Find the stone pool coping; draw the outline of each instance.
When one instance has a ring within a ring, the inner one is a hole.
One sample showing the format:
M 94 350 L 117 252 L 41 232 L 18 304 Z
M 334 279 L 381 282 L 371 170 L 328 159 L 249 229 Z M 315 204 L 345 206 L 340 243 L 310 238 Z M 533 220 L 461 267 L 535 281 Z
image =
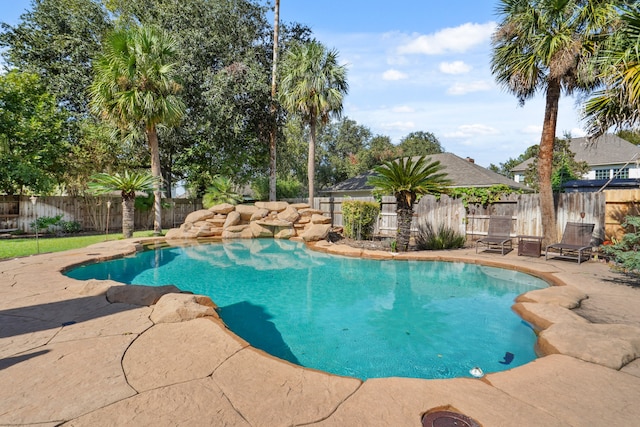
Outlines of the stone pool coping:
M 387 378 L 362 381 L 303 368 L 279 360 L 253 348 L 230 332 L 217 316 L 208 298 L 173 293 L 163 296 L 127 291 L 123 297 L 122 286 L 110 281 L 76 281 L 60 274 L 69 266 L 134 253 L 146 238 L 102 243 L 83 249 L 0 262 L 0 385 L 0 425 L 78 426 L 91 425 L 227 425 L 272 426 L 307 425 L 330 426 L 420 426 L 420 415 L 435 408 L 453 408 L 477 420 L 482 426 L 564 426 L 627 425 L 640 418 L 640 359 L 640 290 L 619 282 L 624 279 L 599 262 L 576 263 L 485 253 L 475 254 L 473 249 L 392 255 L 384 252 L 366 252 L 340 245 L 317 243 L 313 249 L 341 255 L 403 260 L 424 259 L 453 260 L 522 270 L 542 277 L 559 286 L 522 295 L 514 309 L 541 330 L 541 348 L 549 354 L 523 366 L 477 379 L 465 378 L 438 380 Z

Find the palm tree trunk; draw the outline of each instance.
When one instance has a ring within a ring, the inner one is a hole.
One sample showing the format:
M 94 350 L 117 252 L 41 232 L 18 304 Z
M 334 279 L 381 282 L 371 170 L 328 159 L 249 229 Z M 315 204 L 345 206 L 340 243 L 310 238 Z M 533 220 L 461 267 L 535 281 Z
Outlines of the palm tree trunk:
M 411 228 L 411 224 L 413 216 L 413 209 L 407 207 L 397 208 L 397 238 L 396 236 L 397 250 L 400 252 L 404 252 L 408 250 L 410 238 Z
M 134 229 L 134 213 L 135 193 L 132 194 L 122 195 L 122 227 L 123 237 L 126 239 L 132 237 Z
M 557 241 L 556 222 L 556 217 L 551 179 L 552 171 L 552 164 L 559 102 L 561 89 L 559 80 L 555 79 L 550 81 L 547 87 L 545 113 L 538 159 L 538 179 L 539 185 L 540 207 L 542 220 L 543 240 L 544 245 L 553 243 Z
M 278 52 L 279 15 L 279 8 L 280 0 L 275 0 L 274 21 L 273 52 L 273 57 L 271 91 L 271 110 L 272 120 L 270 134 L 270 163 L 269 186 L 269 201 L 275 201 L 277 196 L 276 193 L 276 143 L 277 127 L 276 106 L 275 102 L 276 94 L 276 87 Z
M 153 176 L 159 178 L 157 182 L 154 185 L 154 211 L 155 215 L 154 220 L 154 235 L 161 235 L 162 231 L 161 220 L 161 190 L 160 185 L 162 178 L 160 163 L 159 147 L 156 127 L 154 126 L 147 129 L 147 133 L 151 157 L 151 171 Z
M 315 172 L 315 155 L 316 133 L 316 118 L 312 117 L 310 124 L 310 136 L 308 158 L 308 178 L 309 200 L 308 202 L 312 209 L 314 207 L 314 194 L 315 190 L 314 186 Z

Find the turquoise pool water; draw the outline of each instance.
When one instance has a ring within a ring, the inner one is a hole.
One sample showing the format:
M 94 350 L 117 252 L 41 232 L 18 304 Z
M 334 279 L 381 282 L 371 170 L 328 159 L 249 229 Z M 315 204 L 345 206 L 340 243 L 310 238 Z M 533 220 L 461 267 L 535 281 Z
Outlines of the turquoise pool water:
M 252 239 L 145 251 L 134 256 L 80 267 L 65 273 L 75 279 L 110 279 L 129 284 L 158 285 L 174 284 L 182 289 L 210 296 L 219 307 L 221 316 L 230 329 L 253 345 L 275 356 L 303 366 L 363 379 L 394 376 L 424 378 L 468 377 L 471 368 L 478 366 L 486 373 L 512 368 L 534 360 L 535 333 L 510 308 L 516 296 L 529 290 L 547 287 L 546 282 L 532 276 L 513 271 L 462 263 L 419 261 L 379 261 L 333 256 L 308 250 L 300 243 L 268 239 Z

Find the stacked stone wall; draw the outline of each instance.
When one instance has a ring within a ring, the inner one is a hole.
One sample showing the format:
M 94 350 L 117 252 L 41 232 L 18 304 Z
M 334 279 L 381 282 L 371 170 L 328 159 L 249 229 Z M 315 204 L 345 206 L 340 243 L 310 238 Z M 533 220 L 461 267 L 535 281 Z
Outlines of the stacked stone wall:
M 169 230 L 165 237 L 169 239 L 218 238 L 226 239 L 249 238 L 268 238 L 287 239 L 299 237 L 306 241 L 315 241 L 325 239 L 331 226 L 331 218 L 325 216 L 323 211 L 312 209 L 308 204 L 302 203 L 290 204 L 286 202 L 257 202 L 252 205 L 242 205 L 220 204 L 207 209 L 198 210 L 188 215 L 182 225 L 178 228 Z

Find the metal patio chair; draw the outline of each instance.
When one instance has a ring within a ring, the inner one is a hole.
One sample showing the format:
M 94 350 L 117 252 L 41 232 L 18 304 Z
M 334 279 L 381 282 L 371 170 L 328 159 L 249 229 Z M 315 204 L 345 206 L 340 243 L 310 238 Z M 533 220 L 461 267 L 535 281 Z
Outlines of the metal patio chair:
M 567 222 L 563 234 L 561 241 L 558 243 L 547 245 L 546 248 L 545 261 L 551 256 L 557 258 L 577 260 L 578 264 L 590 258 L 593 245 L 591 243 L 595 224 L 591 223 L 587 223 Z M 554 251 L 550 253 L 550 249 Z
M 501 254 L 504 255 L 506 249 L 512 250 L 512 240 L 511 236 L 512 216 L 495 216 L 491 215 L 489 219 L 489 227 L 487 236 L 483 237 L 476 241 L 476 253 L 478 253 L 478 248 L 482 245 L 486 246 L 486 250 L 500 249 Z

